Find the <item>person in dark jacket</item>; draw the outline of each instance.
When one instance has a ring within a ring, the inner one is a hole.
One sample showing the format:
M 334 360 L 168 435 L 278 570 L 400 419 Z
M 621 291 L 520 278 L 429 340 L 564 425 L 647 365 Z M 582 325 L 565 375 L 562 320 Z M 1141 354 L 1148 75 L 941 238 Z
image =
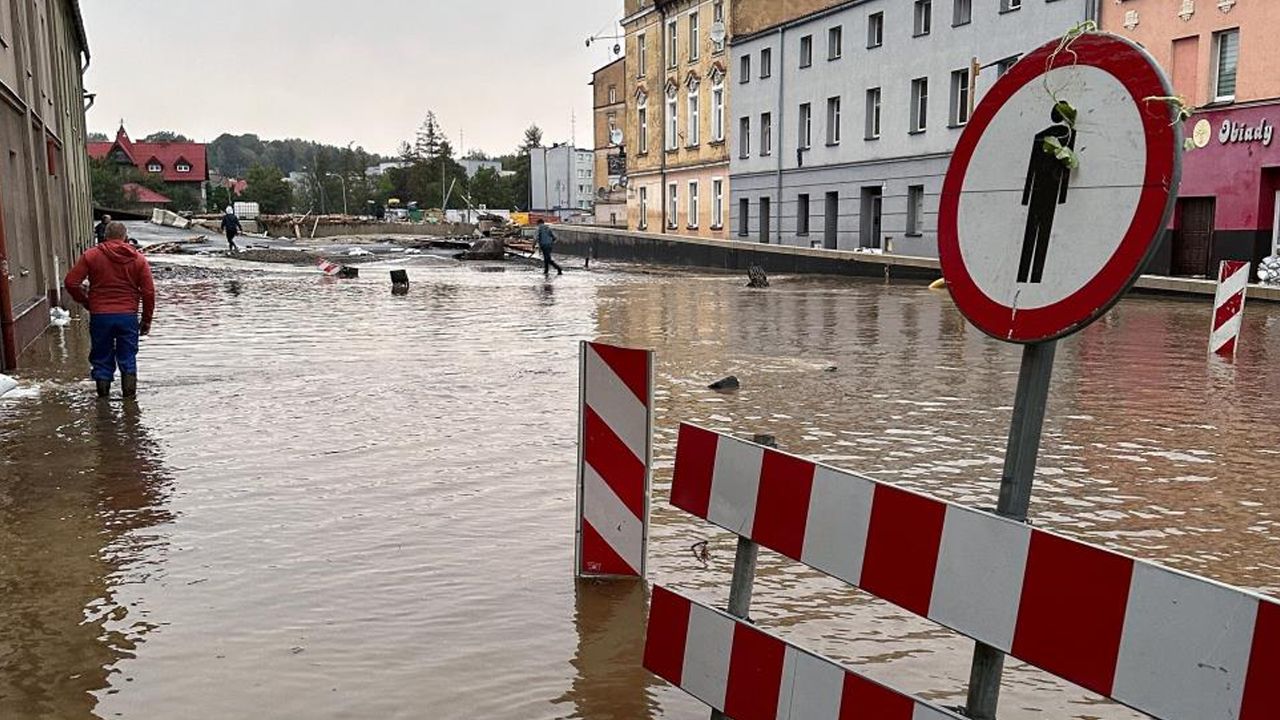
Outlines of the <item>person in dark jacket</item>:
M 89 310 L 91 342 L 90 362 L 99 397 L 105 398 L 109 396 L 116 369 L 120 372 L 124 398 L 135 398 L 137 389 L 137 355 L 140 337 L 150 333 L 155 307 L 155 290 L 150 266 L 145 257 L 127 241 L 126 227 L 121 223 L 112 221 L 108 226 L 102 243 L 86 251 L 65 278 L 64 285 L 69 295 Z
M 97 243 L 101 243 L 105 240 L 107 227 L 112 221 L 112 216 L 104 214 L 99 222 L 94 228 L 94 235 Z
M 229 246 L 229 252 L 236 253 L 239 249 L 235 242 L 235 237 L 242 233 L 242 229 L 240 221 L 234 211 L 232 206 L 226 207 L 224 216 L 221 222 L 221 227 L 227 239 Z
M 538 219 L 537 226 L 536 242 L 543 256 L 544 264 L 544 276 L 548 276 L 551 267 L 555 267 L 559 276 L 563 274 L 562 268 L 552 259 L 552 249 L 555 241 L 555 237 L 550 227 L 546 225 L 544 220 Z

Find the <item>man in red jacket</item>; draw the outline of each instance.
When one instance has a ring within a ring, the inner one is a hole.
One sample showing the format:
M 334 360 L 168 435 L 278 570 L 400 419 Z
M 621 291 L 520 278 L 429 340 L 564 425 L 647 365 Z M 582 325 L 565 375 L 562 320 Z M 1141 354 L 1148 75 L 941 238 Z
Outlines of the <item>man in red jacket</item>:
M 107 226 L 104 242 L 86 251 L 65 278 L 65 287 L 72 298 L 89 309 L 91 341 L 90 362 L 99 397 L 108 398 L 116 367 L 120 370 L 124 398 L 136 397 L 137 381 L 136 359 L 140 335 L 149 335 L 155 306 L 155 292 L 151 270 L 147 259 L 127 242 L 126 228 L 122 223 L 114 222 Z M 137 316 L 140 303 L 142 308 L 141 322 Z M 88 291 L 83 285 L 88 280 Z

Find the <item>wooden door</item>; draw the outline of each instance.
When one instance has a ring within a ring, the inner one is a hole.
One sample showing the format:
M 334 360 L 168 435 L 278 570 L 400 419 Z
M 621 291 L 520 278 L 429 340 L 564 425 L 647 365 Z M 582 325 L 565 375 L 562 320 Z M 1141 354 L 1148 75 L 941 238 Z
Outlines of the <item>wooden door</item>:
M 1207 277 L 1212 275 L 1209 267 L 1214 230 L 1215 202 L 1213 198 L 1188 198 L 1180 202 L 1180 220 L 1173 247 L 1171 273 L 1176 276 Z

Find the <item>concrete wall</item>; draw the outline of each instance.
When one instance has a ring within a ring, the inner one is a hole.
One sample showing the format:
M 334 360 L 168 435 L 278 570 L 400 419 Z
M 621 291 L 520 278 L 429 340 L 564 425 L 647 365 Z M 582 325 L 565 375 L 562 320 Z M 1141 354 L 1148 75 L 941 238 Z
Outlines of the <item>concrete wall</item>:
M 385 223 L 353 223 L 336 225 L 322 223 L 316 227 L 315 238 L 346 237 L 372 235 L 448 237 L 471 236 L 476 227 L 468 224 Z M 285 222 L 266 222 L 266 233 L 273 237 L 294 238 L 292 224 Z M 311 223 L 302 224 L 303 238 L 311 237 Z
M 1019 11 L 1001 13 L 996 2 L 973 2 L 971 21 L 953 27 L 952 3 L 934 1 L 930 33 L 915 36 L 914 3 L 896 0 L 863 0 L 756 35 L 737 38 L 732 45 L 734 142 L 731 164 L 731 236 L 740 237 L 742 200 L 748 201 L 746 238 L 761 241 L 761 197 L 770 198 L 768 242 L 805 246 L 821 241 L 827 192 L 839 193 L 839 221 L 836 248 L 891 245 L 894 251 L 936 256 L 936 219 L 938 196 L 950 153 L 964 128 L 953 116 L 952 72 L 967 69 L 976 51 L 982 64 L 1013 59 L 1058 36 L 1088 16 L 1091 0 L 1026 1 Z M 877 243 L 864 229 L 862 190 L 878 187 L 881 194 L 882 230 Z M 925 130 L 916 133 L 911 126 L 912 82 L 919 77 L 929 80 Z M 923 186 L 924 206 L 918 233 L 907 237 L 908 191 L 909 186 Z M 880 137 L 866 137 L 867 90 L 880 88 Z M 828 99 L 840 98 L 840 140 L 829 144 Z M 806 102 L 811 108 L 811 146 L 801 152 L 799 107 Z M 810 235 L 798 235 L 797 209 L 801 193 L 810 195 Z M 883 45 L 868 48 L 868 17 L 883 12 Z M 975 87 L 978 98 L 997 81 L 998 71 L 993 67 L 980 74 Z M 842 54 L 829 60 L 829 30 L 839 27 L 843 36 Z M 743 156 L 738 135 L 744 117 L 751 121 L 750 152 Z M 771 154 L 763 155 L 761 132 L 765 112 L 771 116 Z M 801 67 L 801 45 L 804 37 L 812 38 L 812 65 Z M 772 75 L 760 78 L 761 56 L 771 53 Z M 743 56 L 751 58 L 751 76 L 740 75 Z
M 78 7 L 72 0 L 0 0 L 0 197 L 7 248 L 7 263 L 0 271 L 7 274 L 12 298 L 16 347 L 6 349 L 9 356 L 25 347 L 48 326 L 48 302 L 58 296 L 62 275 L 91 240 L 91 196 L 88 180 L 81 68 L 83 62 Z

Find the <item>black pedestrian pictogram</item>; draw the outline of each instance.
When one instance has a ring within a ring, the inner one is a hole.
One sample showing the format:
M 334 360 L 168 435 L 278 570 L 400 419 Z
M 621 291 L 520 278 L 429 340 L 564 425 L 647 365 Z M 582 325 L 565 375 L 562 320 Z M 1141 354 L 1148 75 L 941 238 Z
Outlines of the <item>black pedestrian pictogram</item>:
M 1018 275 L 1018 283 L 1041 283 L 1049 241 L 1058 205 L 1065 203 L 1067 199 L 1071 168 L 1052 152 L 1046 149 L 1046 138 L 1055 138 L 1062 147 L 1073 150 L 1077 134 L 1055 106 L 1051 114 L 1053 125 L 1035 135 L 1021 203 L 1029 208 Z

